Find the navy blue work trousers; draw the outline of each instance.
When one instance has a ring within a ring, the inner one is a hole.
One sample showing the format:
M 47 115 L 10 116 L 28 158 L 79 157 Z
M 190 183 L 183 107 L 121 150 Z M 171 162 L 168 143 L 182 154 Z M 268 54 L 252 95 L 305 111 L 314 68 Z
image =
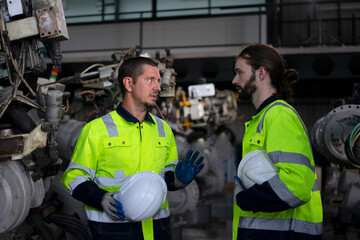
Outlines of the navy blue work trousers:
M 88 221 L 89 226 L 92 236 L 92 240 L 143 240 L 143 234 L 141 222 L 117 223 L 105 223 L 90 221 Z M 169 217 L 153 221 L 154 236 L 154 240 L 171 240 L 172 237 L 171 234 L 170 217 Z

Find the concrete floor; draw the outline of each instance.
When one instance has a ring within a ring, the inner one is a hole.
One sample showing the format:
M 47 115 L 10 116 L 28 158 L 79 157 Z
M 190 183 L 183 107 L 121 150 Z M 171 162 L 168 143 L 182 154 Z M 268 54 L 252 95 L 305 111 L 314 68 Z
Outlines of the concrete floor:
M 173 240 L 206 240 L 204 239 L 218 240 L 231 239 L 232 233 L 232 222 L 233 200 L 233 193 L 232 186 L 225 186 L 224 190 L 219 194 L 210 196 L 208 199 L 200 201 L 197 208 L 190 212 L 183 215 L 182 218 L 184 224 L 180 227 L 173 232 Z M 178 216 L 174 216 L 175 220 Z

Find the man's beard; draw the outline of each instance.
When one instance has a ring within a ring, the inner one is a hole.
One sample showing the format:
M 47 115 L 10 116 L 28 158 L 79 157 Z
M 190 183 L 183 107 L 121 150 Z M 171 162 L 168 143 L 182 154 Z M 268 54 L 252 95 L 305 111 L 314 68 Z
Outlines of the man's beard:
M 257 88 L 254 84 L 255 80 L 255 74 L 253 73 L 249 80 L 245 85 L 244 88 L 241 88 L 241 92 L 239 93 L 238 94 L 239 99 L 243 100 L 247 100 L 251 99 L 252 94 L 257 90 Z
M 148 108 L 146 109 L 150 109 L 156 107 L 156 103 L 157 99 L 155 102 L 146 102 L 144 105 Z M 156 94 L 157 96 L 157 93 L 153 93 Z M 158 95 L 157 98 L 158 100 Z
M 156 104 L 157 103 L 145 103 L 145 106 L 149 109 L 154 108 Z
M 144 105 L 149 109 L 156 107 L 156 101 L 154 102 L 146 102 Z

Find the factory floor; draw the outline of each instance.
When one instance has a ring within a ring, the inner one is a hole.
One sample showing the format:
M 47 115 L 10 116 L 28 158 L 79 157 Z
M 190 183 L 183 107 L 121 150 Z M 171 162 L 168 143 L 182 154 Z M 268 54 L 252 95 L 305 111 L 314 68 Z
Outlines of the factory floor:
M 209 196 L 208 198 L 204 197 L 200 201 L 197 208 L 190 212 L 188 212 L 180 217 L 178 216 L 172 216 L 175 221 L 181 222 L 178 224 L 173 224 L 173 240 L 206 240 L 204 239 L 218 240 L 231 239 L 232 233 L 233 190 L 232 185 L 225 185 L 225 186 L 222 192 L 218 194 Z

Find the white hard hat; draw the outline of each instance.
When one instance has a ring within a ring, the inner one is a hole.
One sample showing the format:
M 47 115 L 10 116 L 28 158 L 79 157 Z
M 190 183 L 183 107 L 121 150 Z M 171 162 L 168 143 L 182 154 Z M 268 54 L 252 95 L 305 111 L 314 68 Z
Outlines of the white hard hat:
M 241 179 L 244 186 L 247 189 L 255 184 L 261 184 L 271 178 L 277 174 L 279 170 L 272 162 L 266 151 L 267 150 L 256 150 L 248 153 L 244 156 L 240 162 L 237 173 L 238 177 Z
M 155 215 L 158 211 L 164 202 L 167 194 L 167 187 L 165 182 L 162 177 L 158 174 L 154 172 L 148 171 L 139 172 L 131 176 L 125 184 L 121 187 L 119 191 L 112 196 L 119 201 L 123 206 L 124 213 L 126 219 L 133 221 L 141 221 L 149 218 Z

